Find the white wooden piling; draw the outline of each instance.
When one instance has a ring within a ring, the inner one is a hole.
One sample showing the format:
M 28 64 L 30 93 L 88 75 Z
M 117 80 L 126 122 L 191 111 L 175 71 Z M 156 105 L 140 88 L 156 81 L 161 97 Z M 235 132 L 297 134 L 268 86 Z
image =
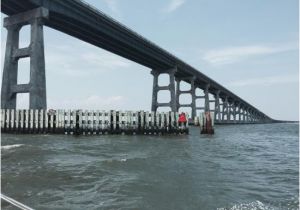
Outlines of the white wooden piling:
M 29 110 L 25 110 L 25 128 L 26 132 L 29 131 L 29 122 L 30 124 L 29 117 Z
M 48 130 L 48 114 L 47 110 L 45 110 L 44 115 L 44 132 L 47 132 Z
M 68 110 L 48 110 L 50 111 L 42 110 L 7 110 L 3 109 L 1 112 L 1 129 L 6 132 L 15 131 L 19 133 L 25 132 L 34 133 L 43 133 L 48 132 L 52 133 L 81 134 L 102 134 L 108 132 L 119 133 L 123 131 L 134 134 L 139 133 L 155 134 L 168 132 L 171 133 L 177 133 L 180 128 L 180 132 L 184 131 L 187 127 L 178 128 L 178 113 L 170 112 L 165 113 L 142 111 L 138 112 L 134 111 L 115 111 L 113 110 L 108 112 L 95 110 L 90 111 L 86 110 L 83 112 L 80 110 L 76 111 Z M 188 117 L 187 112 L 186 115 Z
M 151 128 L 154 128 L 155 124 L 155 113 L 153 110 L 151 113 Z
M 4 130 L 5 120 L 5 110 L 3 109 L 1 109 L 1 130 Z
M 29 127 L 30 131 L 33 131 L 34 125 L 33 127 L 34 119 L 34 110 L 30 110 L 30 114 L 29 118 L 30 122 L 30 126 Z
M 92 110 L 89 114 L 89 130 L 92 135 L 94 131 L 94 111 Z
M 133 122 L 134 130 L 138 130 L 139 120 L 139 113 L 138 112 L 134 112 L 133 115 Z
M 176 124 L 175 121 L 175 117 L 174 112 L 171 112 L 170 115 L 171 115 L 171 119 L 170 123 L 172 130 L 174 128 Z
M 79 110 L 78 113 L 78 128 L 80 133 L 83 129 L 82 119 L 83 120 L 82 114 L 83 116 L 82 110 Z
M 148 129 L 149 129 L 149 113 L 147 110 L 145 113 L 145 128 Z
M 23 131 L 24 123 L 24 110 L 20 110 L 20 130 Z
M 144 128 L 144 122 L 145 124 L 144 115 L 144 111 L 140 111 L 139 114 L 140 112 L 140 130 L 143 130 Z
M 116 129 L 116 111 L 112 111 L 112 119 L 113 127 L 113 131 L 117 130 Z
M 50 113 L 50 128 L 52 132 L 54 128 L 54 113 Z M 57 120 L 57 119 L 56 118 L 56 120 Z
M 99 133 L 100 127 L 99 125 L 100 121 L 99 110 L 96 110 L 95 113 L 95 120 L 94 129 L 96 133 Z
M 10 126 L 10 130 L 13 131 L 14 131 L 15 116 L 15 111 L 13 108 L 11 111 Z
M 20 116 L 20 110 L 15 110 L 15 129 L 17 132 L 19 128 L 20 118 L 19 120 Z
M 170 112 L 167 112 L 166 115 L 166 124 L 167 132 L 169 130 L 171 126 L 170 125 Z
M 44 110 L 40 110 L 39 117 L 39 124 L 40 132 L 43 133 L 44 131 Z
M 5 113 L 6 117 L 4 118 L 6 118 L 5 123 L 5 130 L 8 131 L 9 131 L 10 117 L 10 111 L 8 108 Z
M 161 117 L 160 125 L 161 126 L 159 126 L 162 131 L 165 127 L 165 113 L 164 112 L 159 115 L 161 115 L 160 119 Z
M 158 129 L 160 126 L 160 113 L 156 112 L 155 115 L 155 127 Z
M 34 110 L 34 131 L 37 132 L 39 128 L 39 110 Z

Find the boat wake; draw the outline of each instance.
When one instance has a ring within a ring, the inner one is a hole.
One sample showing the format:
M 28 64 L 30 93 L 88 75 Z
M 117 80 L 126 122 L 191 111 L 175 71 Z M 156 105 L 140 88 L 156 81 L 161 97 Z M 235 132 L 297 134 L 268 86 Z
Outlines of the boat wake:
M 14 145 L 9 145 L 1 146 L 1 150 L 8 150 L 19 147 L 23 146 L 25 144 L 12 144 Z

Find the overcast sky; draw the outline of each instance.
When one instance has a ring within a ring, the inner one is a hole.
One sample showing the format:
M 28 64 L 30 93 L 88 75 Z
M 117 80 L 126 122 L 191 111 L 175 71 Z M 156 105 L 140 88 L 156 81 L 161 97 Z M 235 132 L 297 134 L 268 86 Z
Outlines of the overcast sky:
M 85 0 L 89 3 L 185 61 L 195 67 L 271 117 L 275 119 L 298 120 L 299 113 L 298 108 L 299 104 L 298 91 L 299 76 L 298 69 L 298 0 L 253 0 L 249 1 L 233 0 L 97 0 Z M 77 39 L 47 27 L 44 28 L 47 86 L 48 108 L 118 109 L 127 110 L 150 110 L 151 106 L 152 86 L 152 76 L 149 69 L 133 62 L 83 42 Z M 18 81 L 20 84 L 29 82 L 29 59 L 21 59 Z M 24 47 L 29 44 L 29 27 L 24 27 L 21 31 L 20 46 Z M 28 96 L 21 94 L 18 98 L 18 108 L 28 108 Z M 6 30 L 2 28 L 2 69 L 6 37 Z M 169 99 L 165 92 L 158 96 L 161 103 Z M 186 96 L 181 98 L 181 103 L 190 103 L 190 97 Z M 165 77 L 161 77 L 161 84 L 166 83 Z

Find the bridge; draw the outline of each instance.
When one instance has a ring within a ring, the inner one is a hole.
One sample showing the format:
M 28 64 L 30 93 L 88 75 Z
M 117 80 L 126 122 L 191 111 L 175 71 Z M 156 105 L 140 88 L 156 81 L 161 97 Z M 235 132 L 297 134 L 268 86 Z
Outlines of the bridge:
M 45 62 L 43 32 L 43 26 L 48 26 L 96 46 L 138 63 L 151 69 L 151 73 L 153 76 L 153 86 L 151 111 L 155 111 L 160 107 L 170 107 L 171 111 L 176 112 L 182 107 L 190 107 L 192 120 L 196 115 L 197 110 L 210 111 L 215 113 L 215 123 L 267 123 L 274 122 L 274 120 L 256 108 L 215 81 L 180 59 L 108 16 L 84 2 L 80 0 L 2 0 L 1 5 L 1 12 L 9 16 L 4 19 L 4 26 L 8 31 L 5 56 L 1 94 L 1 109 L 16 109 L 16 95 L 19 93 L 29 93 L 30 100 L 29 105 L 29 109 L 47 109 L 46 90 Z M 27 84 L 17 84 L 18 60 L 25 57 L 30 57 L 30 82 Z M 24 48 L 19 48 L 19 31 L 23 25 L 31 25 L 31 42 L 29 46 Z M 169 103 L 159 103 L 157 98 L 159 90 L 169 90 L 171 98 Z M 158 86 L 158 78 L 160 74 L 169 74 L 170 81 L 168 86 Z M 190 94 L 192 99 L 191 104 L 180 104 L 179 100 L 180 94 Z M 180 90 L 180 84 L 183 80 L 191 85 L 190 90 Z M 204 100 L 203 107 L 196 106 L 196 100 Z M 196 88 L 203 90 L 203 95 L 196 95 Z M 212 99 L 209 95 L 214 95 Z

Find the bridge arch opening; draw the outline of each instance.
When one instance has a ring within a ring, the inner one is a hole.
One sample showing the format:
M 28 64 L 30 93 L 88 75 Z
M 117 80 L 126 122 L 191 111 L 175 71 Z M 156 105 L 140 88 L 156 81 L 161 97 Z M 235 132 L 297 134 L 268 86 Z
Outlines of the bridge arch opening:
M 203 98 L 200 98 L 196 99 L 196 107 L 200 108 L 204 108 L 205 104 L 205 99 Z
M 191 90 L 191 84 L 188 83 L 184 81 L 181 81 L 180 84 L 180 90 L 183 91 L 187 91 Z
M 179 103 L 182 104 L 191 104 L 192 102 L 192 98 L 191 94 L 181 94 L 179 97 Z
M 24 58 L 22 58 L 18 60 L 18 67 L 17 80 L 17 84 L 28 84 L 30 81 L 30 58 L 28 57 Z
M 196 97 L 197 96 L 204 96 L 204 91 L 200 88 L 197 87 L 195 90 Z
M 158 103 L 169 103 L 171 99 L 171 95 L 169 90 L 162 90 L 158 92 L 158 96 L 157 100 L 158 98 Z
M 163 73 L 159 75 L 158 78 L 158 85 L 161 86 L 167 86 L 171 83 L 170 82 L 169 74 Z
M 31 41 L 31 26 L 29 25 L 25 25 L 23 26 L 22 26 L 19 32 L 19 48 L 24 48 L 29 46 Z

